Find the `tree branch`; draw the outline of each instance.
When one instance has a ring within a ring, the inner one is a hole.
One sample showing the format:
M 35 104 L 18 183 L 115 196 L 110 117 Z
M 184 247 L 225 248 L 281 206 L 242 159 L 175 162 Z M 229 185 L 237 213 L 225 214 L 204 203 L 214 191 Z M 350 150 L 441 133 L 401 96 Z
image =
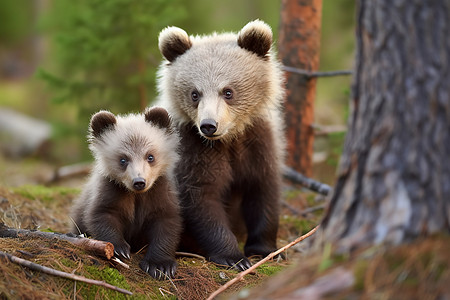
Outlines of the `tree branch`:
M 318 193 L 326 196 L 330 194 L 332 192 L 332 188 L 329 185 L 319 182 L 307 177 L 300 173 L 289 167 L 285 166 L 283 169 L 283 176 L 287 179 L 291 180 L 292 182 L 297 183 L 309 189 Z
M 114 247 L 112 243 L 103 241 L 74 236 L 71 236 L 67 234 L 45 232 L 34 230 L 16 229 L 7 227 L 4 223 L 0 223 L 0 237 L 18 238 L 19 237 L 38 237 L 47 239 L 52 240 L 52 239 L 65 240 L 86 250 L 94 253 L 99 256 L 107 258 L 109 261 L 114 255 Z
M 229 281 L 214 292 L 206 300 L 211 300 L 227 289 L 229 287 L 235 283 L 239 281 L 246 275 L 255 271 L 256 268 L 263 264 L 277 255 L 284 251 L 314 234 L 319 227 L 318 225 L 307 233 L 299 237 L 295 240 L 287 245 L 270 254 L 260 261 L 258 262 L 248 269 L 238 274 L 236 277 Z
M 310 71 L 302 69 L 300 69 L 288 66 L 282 66 L 283 70 L 289 72 L 297 74 L 303 75 L 309 79 L 311 78 L 320 77 L 344 76 L 348 76 L 353 74 L 353 72 L 349 70 L 333 71 L 324 72 Z
M 51 275 L 60 277 L 74 280 L 100 286 L 128 295 L 133 295 L 130 291 L 114 286 L 103 281 L 89 279 L 85 277 L 57 270 L 37 264 L 20 258 L 4 252 L 0 250 L 0 257 L 6 258 L 10 261 L 20 265 L 25 266 L 35 271 L 43 272 Z

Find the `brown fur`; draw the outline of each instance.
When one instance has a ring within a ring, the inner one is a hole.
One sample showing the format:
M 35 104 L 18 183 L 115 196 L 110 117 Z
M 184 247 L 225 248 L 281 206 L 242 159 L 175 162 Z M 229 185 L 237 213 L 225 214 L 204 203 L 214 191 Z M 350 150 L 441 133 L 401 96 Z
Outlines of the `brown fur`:
M 270 27 L 260 21 L 249 22 L 238 34 L 227 33 L 204 36 L 189 36 L 180 28 L 168 28 L 161 33 L 159 43 L 162 55 L 170 51 L 174 40 L 190 40 L 182 48 L 186 49 L 176 57 L 168 57 L 159 70 L 160 105 L 166 106 L 173 116 L 181 135 L 181 151 L 183 159 L 176 171 L 185 230 L 182 235 L 182 246 L 192 250 L 201 251 L 209 259 L 217 263 L 236 267 L 241 270 L 249 267 L 250 263 L 238 248 L 237 240 L 233 232 L 237 219 L 241 219 L 246 226 L 247 238 L 244 251 L 246 256 L 257 255 L 265 256 L 276 249 L 282 164 L 284 158 L 283 119 L 281 113 L 281 102 L 283 98 L 282 75 L 281 69 L 270 48 L 272 37 Z
M 103 111 L 93 116 L 90 127 L 91 131 L 90 140 L 92 150 L 96 158 L 96 163 L 89 180 L 73 207 L 74 233 L 85 233 L 97 239 L 113 243 L 116 255 L 128 259 L 131 252 L 135 252 L 148 245 L 146 255 L 140 264 L 141 268 L 155 278 L 173 277 L 176 269 L 175 252 L 178 244 L 181 227 L 181 220 L 172 169 L 177 160 L 176 148 L 178 140 L 171 127 L 167 111 L 161 108 L 152 108 L 143 115 L 131 115 L 117 118 L 111 113 Z M 174 153 L 164 156 L 160 155 L 161 147 Z M 143 181 L 140 186 L 132 188 L 136 178 Z M 126 166 L 120 163 L 121 157 L 126 157 L 129 161 Z M 155 161 L 146 161 L 148 153 L 152 153 Z M 128 148 L 125 155 L 121 155 L 122 148 Z M 141 172 L 148 172 L 148 175 Z

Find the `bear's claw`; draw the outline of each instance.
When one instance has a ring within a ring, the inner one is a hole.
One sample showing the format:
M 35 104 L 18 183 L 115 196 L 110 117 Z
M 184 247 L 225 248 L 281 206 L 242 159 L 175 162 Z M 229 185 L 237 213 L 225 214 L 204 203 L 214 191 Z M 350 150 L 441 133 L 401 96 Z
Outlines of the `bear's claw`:
M 233 257 L 227 256 L 229 257 L 221 256 L 213 256 L 209 258 L 209 260 L 219 265 L 232 267 L 238 270 L 239 271 L 244 271 L 248 269 L 252 266 L 250 261 L 244 256 L 231 256 Z
M 126 242 L 119 243 L 115 243 L 114 246 L 114 253 L 121 258 L 130 259 L 130 246 L 127 242 Z
M 154 278 L 158 280 L 161 280 L 169 278 L 174 278 L 176 272 L 177 266 L 176 261 L 172 260 L 168 260 L 160 262 L 152 262 L 144 260 L 139 263 L 140 268 Z

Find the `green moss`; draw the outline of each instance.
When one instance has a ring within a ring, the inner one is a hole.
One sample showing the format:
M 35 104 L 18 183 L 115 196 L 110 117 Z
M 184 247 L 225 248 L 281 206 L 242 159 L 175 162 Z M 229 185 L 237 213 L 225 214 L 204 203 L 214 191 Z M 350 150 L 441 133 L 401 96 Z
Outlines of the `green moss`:
M 44 202 L 50 203 L 57 199 L 58 199 L 62 196 L 75 195 L 79 193 L 79 189 L 63 187 L 48 187 L 40 185 L 26 185 L 18 187 L 12 189 L 15 193 L 32 200 L 38 199 Z
M 283 266 L 279 265 L 264 264 L 255 269 L 259 272 L 257 273 L 263 274 L 269 276 L 271 276 L 275 274 L 284 269 Z
M 77 263 L 70 259 L 64 258 L 59 259 L 60 263 L 67 267 L 72 268 L 70 269 L 75 269 L 77 267 Z
M 107 267 L 85 266 L 83 269 L 91 275 L 90 277 L 96 280 L 101 280 L 118 287 L 128 290 L 130 290 L 130 286 L 127 282 L 123 275 L 120 274 L 119 271 L 113 268 Z M 80 283 L 80 296 L 85 299 L 93 298 L 99 296 L 104 299 L 129 299 L 125 295 L 118 292 L 107 289 L 102 287 Z M 140 295 L 136 295 L 137 298 Z

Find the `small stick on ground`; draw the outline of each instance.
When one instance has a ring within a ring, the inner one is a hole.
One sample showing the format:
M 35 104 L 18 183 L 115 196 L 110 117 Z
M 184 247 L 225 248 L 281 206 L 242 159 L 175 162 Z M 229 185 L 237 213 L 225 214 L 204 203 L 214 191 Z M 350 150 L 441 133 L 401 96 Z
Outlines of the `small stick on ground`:
M 47 232 L 45 232 L 34 230 L 17 229 L 8 227 L 4 224 L 0 222 L 0 237 L 4 238 L 7 237 L 11 238 L 26 237 L 38 237 L 48 239 L 54 239 L 63 240 L 67 241 L 95 254 L 105 258 L 110 259 L 114 256 L 114 247 L 112 243 L 103 241 L 74 236 L 70 236 L 66 234 Z
M 0 257 L 3 257 L 14 263 L 27 267 L 33 270 L 43 272 L 52 275 L 77 281 L 85 282 L 86 283 L 100 286 L 128 295 L 133 295 L 130 291 L 114 286 L 103 281 L 89 279 L 85 277 L 57 270 L 37 264 L 20 258 L 4 252 L 0 250 Z
M 191 257 L 206 261 L 206 258 L 203 256 L 197 254 L 186 252 L 175 252 L 176 256 Z
M 270 254 L 260 261 L 258 262 L 248 269 L 238 274 L 236 277 L 229 281 L 211 294 L 206 300 L 211 300 L 227 289 L 229 287 L 235 283 L 239 281 L 246 275 L 255 271 L 256 268 L 263 264 L 277 255 L 298 243 L 314 234 L 319 227 L 318 225 L 307 233 L 299 237 L 295 240 L 287 245 Z

